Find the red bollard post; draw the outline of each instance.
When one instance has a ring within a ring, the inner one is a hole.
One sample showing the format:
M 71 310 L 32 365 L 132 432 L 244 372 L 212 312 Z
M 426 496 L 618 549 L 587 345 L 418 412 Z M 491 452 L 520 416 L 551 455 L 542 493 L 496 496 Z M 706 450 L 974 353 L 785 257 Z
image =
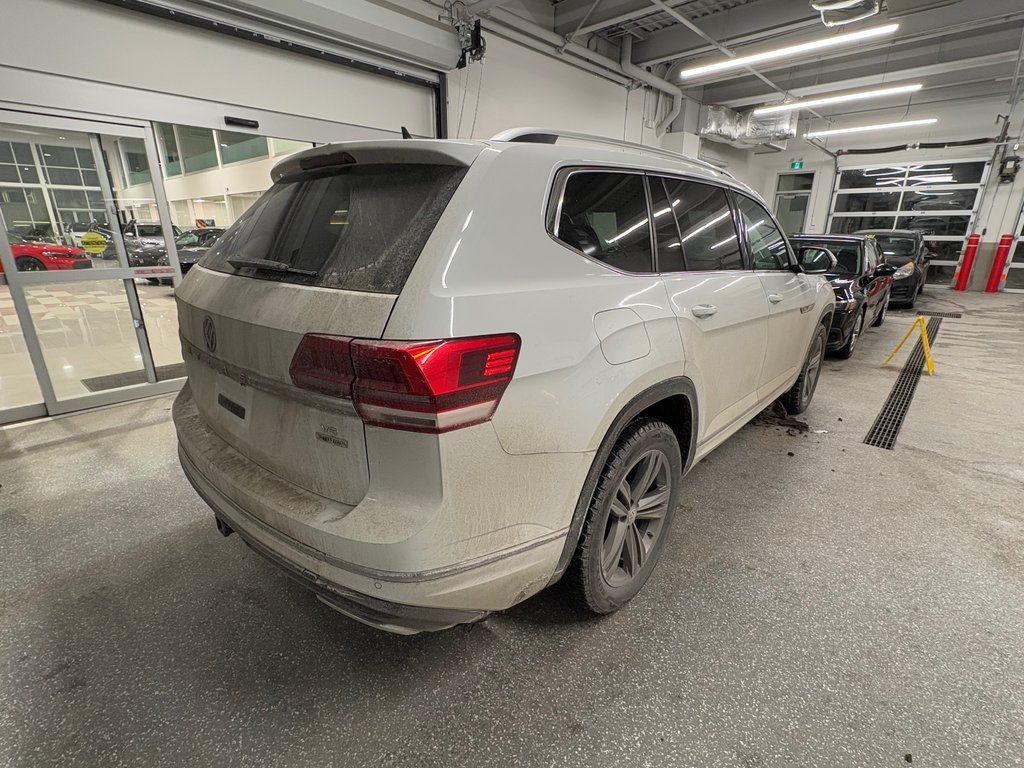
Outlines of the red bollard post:
M 968 239 L 965 249 L 963 259 L 954 276 L 954 289 L 961 292 L 966 290 L 969 279 L 981 240 L 980 234 L 972 234 Z
M 1013 240 L 1013 235 L 1008 234 L 1004 234 L 1001 238 L 986 288 L 986 292 L 993 293 L 998 291 Z

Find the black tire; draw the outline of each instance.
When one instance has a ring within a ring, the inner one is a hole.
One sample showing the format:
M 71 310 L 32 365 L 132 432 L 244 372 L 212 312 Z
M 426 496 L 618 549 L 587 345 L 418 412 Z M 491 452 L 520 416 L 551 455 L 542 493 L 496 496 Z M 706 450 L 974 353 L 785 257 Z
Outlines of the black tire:
M 885 305 L 884 303 L 881 310 L 878 314 L 872 324 L 872 327 L 880 327 L 884 322 L 888 307 L 889 298 L 887 295 Z
M 917 295 L 919 296 L 923 294 L 924 289 L 925 285 L 925 281 L 923 280 L 922 280 L 919 285 L 917 291 Z
M 16 258 L 16 266 L 18 271 L 46 271 L 46 266 L 40 261 L 32 257 L 26 256 Z
M 920 291 L 912 291 L 911 296 L 908 301 L 904 305 L 906 309 L 914 309 L 919 292 Z
M 160 279 L 156 278 L 146 278 L 146 281 L 148 285 L 156 286 L 160 285 Z
M 824 355 L 827 335 L 824 326 L 819 325 L 811 341 L 808 354 L 799 376 L 793 386 L 780 400 L 789 414 L 799 414 L 805 411 L 812 399 L 820 376 L 821 366 Z
M 576 550 L 564 580 L 571 599 L 581 608 L 600 615 L 617 611 L 636 595 L 647 581 L 661 554 L 677 504 L 683 469 L 681 452 L 675 435 L 668 425 L 656 419 L 641 417 L 627 425 L 610 454 L 595 488 Z M 647 512 L 641 501 L 648 499 Z
M 866 311 L 861 311 L 855 321 L 853 329 L 846 343 L 835 353 L 839 358 L 848 359 L 851 357 L 856 346 L 857 341 L 863 332 L 866 318 Z

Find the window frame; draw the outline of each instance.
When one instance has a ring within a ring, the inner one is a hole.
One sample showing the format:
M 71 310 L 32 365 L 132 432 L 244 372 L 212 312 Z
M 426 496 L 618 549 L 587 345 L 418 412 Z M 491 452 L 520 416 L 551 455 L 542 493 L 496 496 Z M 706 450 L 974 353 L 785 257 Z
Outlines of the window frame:
M 557 244 L 597 265 L 624 276 L 634 276 L 657 277 L 657 255 L 652 216 L 650 191 L 645 177 L 647 173 L 644 169 L 625 168 L 614 166 L 565 166 L 557 169 L 554 176 L 553 184 L 549 185 L 548 202 L 546 207 L 545 228 L 546 234 Z M 652 259 L 651 265 L 654 271 L 648 272 L 634 272 L 623 270 L 604 261 L 591 257 L 560 239 L 558 233 L 566 185 L 572 176 L 581 173 L 614 173 L 640 176 L 643 184 L 645 202 L 647 213 L 647 227 Z
M 710 274 L 734 274 L 740 272 L 754 272 L 749 251 L 745 244 L 745 232 L 740 225 L 741 216 L 733 198 L 738 190 L 717 180 L 677 171 L 592 164 L 573 164 L 556 167 L 548 187 L 544 223 L 545 233 L 558 245 L 584 258 L 613 272 L 626 276 L 641 276 L 650 277 Z M 566 182 L 574 173 L 596 172 L 634 174 L 647 177 L 644 184 L 648 215 L 648 230 L 653 258 L 654 272 L 646 273 L 624 271 L 604 262 L 592 258 L 558 238 L 558 226 L 560 222 Z M 650 184 L 652 179 L 663 179 L 679 180 L 718 188 L 725 193 L 740 247 L 740 253 L 743 264 L 740 269 L 722 270 L 691 270 L 668 272 L 660 272 L 651 201 Z M 769 211 L 770 217 L 784 237 L 790 257 L 790 264 L 794 263 L 792 247 L 774 215 Z

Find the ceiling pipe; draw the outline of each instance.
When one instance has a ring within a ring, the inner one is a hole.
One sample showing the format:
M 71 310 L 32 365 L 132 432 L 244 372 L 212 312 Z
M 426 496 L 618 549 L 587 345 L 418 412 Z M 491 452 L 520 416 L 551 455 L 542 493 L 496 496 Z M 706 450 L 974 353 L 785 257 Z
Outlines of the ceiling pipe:
M 669 127 L 682 110 L 683 96 L 681 89 L 643 69 L 632 63 L 632 49 L 633 39 L 631 35 L 626 35 L 621 38 L 620 51 L 620 67 L 627 76 L 667 94 L 672 98 L 672 105 L 668 113 L 656 128 L 656 135 L 661 136 Z

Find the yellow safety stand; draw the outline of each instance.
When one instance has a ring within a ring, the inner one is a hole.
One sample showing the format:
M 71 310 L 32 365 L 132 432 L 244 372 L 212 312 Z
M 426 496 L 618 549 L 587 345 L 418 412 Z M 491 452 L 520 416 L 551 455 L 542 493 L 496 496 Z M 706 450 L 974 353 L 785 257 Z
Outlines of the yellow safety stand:
M 906 334 L 901 341 L 882 365 L 882 368 L 891 361 L 910 337 L 916 328 L 920 328 L 921 338 L 927 368 L 929 375 L 934 375 L 934 364 L 924 316 L 918 316 Z

